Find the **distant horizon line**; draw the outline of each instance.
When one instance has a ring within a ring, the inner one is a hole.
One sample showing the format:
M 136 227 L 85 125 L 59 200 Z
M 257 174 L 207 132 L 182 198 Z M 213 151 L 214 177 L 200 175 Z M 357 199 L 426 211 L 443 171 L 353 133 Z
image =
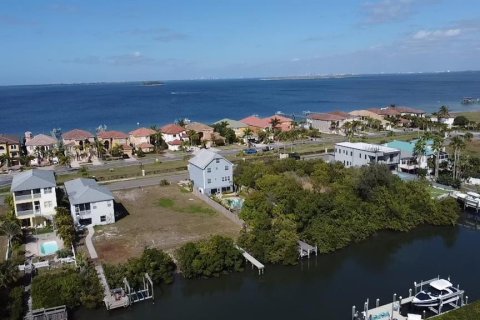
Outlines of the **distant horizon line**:
M 435 74 L 459 73 L 476 72 L 480 72 L 480 70 L 446 70 L 444 71 L 428 71 L 406 72 L 392 72 L 370 73 L 342 73 L 320 74 L 299 75 L 279 76 L 267 76 L 245 77 L 207 77 L 180 79 L 169 79 L 165 80 L 153 79 L 114 81 L 81 82 L 67 82 L 28 84 L 6 84 L 0 85 L 0 87 L 35 86 L 55 86 L 86 85 L 115 84 L 137 83 L 157 81 L 162 82 L 193 81 L 215 81 L 222 80 L 226 81 L 231 80 L 304 80 L 327 79 L 335 78 L 339 79 L 343 78 L 367 76 L 403 75 Z

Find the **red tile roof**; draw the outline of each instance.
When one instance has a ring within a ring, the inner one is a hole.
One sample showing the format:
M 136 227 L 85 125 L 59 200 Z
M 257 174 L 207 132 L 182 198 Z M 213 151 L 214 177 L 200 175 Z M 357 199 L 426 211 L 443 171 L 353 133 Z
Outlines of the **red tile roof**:
M 349 113 L 341 111 L 336 111 L 332 112 L 329 112 L 329 114 L 331 114 L 343 117 L 347 119 L 347 118 L 351 118 L 353 116 L 349 114 Z
M 98 132 L 98 137 L 102 139 L 127 139 L 128 137 L 128 135 L 127 134 L 120 131 L 115 131 L 111 130 L 113 131 L 103 131 L 99 133 Z
M 347 117 L 340 116 L 335 114 L 327 113 L 314 113 L 309 115 L 308 114 L 308 118 L 313 120 L 328 121 L 338 121 L 347 119 Z
M 293 119 L 280 115 L 272 115 L 274 116 L 264 118 L 263 120 L 269 121 L 267 122 L 270 123 L 271 119 L 277 118 L 281 123 L 285 122 L 289 122 L 289 123 L 293 121 Z
M 177 134 L 181 133 L 185 131 L 185 128 L 182 127 L 176 124 L 167 124 L 161 128 L 161 132 L 165 134 Z
M 91 133 L 87 131 L 79 129 L 74 129 L 72 130 L 67 132 L 63 134 L 62 135 L 63 139 L 70 140 L 83 140 L 87 139 L 94 138 L 94 135 Z
M 250 116 L 248 117 L 238 121 L 245 123 L 249 126 L 261 128 L 263 129 L 269 127 L 269 120 L 263 119 L 261 119 L 255 116 Z
M 394 108 L 387 108 L 383 109 L 375 108 L 372 108 L 368 109 L 368 110 L 375 113 L 379 115 L 386 116 L 392 116 L 399 115 L 400 113 L 399 111 Z
M 156 131 L 152 129 L 142 127 L 144 128 L 139 128 L 128 133 L 132 136 L 135 137 L 148 137 L 156 133 Z
M 193 130 L 197 132 L 208 131 L 212 131 L 215 129 L 205 124 L 197 122 L 192 122 L 190 123 L 185 125 L 185 129 L 189 130 Z
M 395 109 L 401 113 L 405 113 L 420 114 L 424 114 L 425 112 L 425 111 L 418 109 L 416 109 L 404 106 L 396 106 Z
M 142 143 L 138 146 L 142 149 L 151 148 L 155 147 L 151 144 L 149 143 Z
M 38 134 L 31 139 L 27 141 L 26 141 L 25 145 L 28 146 L 46 146 L 53 145 L 57 143 L 57 140 L 54 138 L 50 136 L 43 134 Z
M 123 150 L 133 150 L 133 147 L 127 144 L 123 144 L 122 146 Z
M 182 143 L 182 141 L 178 139 L 168 142 L 168 144 L 173 145 L 181 145 Z
M 20 142 L 19 137 L 12 135 L 0 134 L 0 143 L 16 144 L 20 144 Z

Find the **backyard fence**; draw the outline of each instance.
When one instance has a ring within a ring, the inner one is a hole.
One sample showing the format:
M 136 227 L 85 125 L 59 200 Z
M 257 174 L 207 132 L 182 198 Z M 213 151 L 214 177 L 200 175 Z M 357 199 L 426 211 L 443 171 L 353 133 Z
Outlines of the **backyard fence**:
M 212 207 L 217 211 L 221 213 L 233 222 L 243 227 L 245 223 L 244 220 L 240 219 L 237 215 L 233 213 L 228 210 L 223 206 L 200 192 L 194 186 L 193 190 L 193 194 L 195 194 L 199 199 L 203 201 L 207 204 Z

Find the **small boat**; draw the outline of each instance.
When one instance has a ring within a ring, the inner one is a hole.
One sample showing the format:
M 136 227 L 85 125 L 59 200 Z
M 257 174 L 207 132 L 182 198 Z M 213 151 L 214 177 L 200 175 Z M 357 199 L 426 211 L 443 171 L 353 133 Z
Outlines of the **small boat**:
M 442 298 L 451 294 L 459 291 L 457 288 L 453 287 L 452 283 L 444 279 L 438 279 L 430 282 L 427 288 L 416 294 L 412 301 L 412 305 L 419 307 L 432 307 L 440 305 L 442 301 L 444 304 L 454 302 L 459 299 L 458 295 L 444 299 Z

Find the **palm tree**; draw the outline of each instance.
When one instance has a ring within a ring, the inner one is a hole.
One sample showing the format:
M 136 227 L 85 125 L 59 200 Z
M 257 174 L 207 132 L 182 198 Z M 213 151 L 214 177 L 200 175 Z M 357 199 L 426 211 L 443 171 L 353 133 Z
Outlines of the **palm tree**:
M 437 134 L 432 137 L 433 142 L 432 147 L 432 149 L 435 153 L 435 180 L 439 179 L 438 178 L 439 172 L 439 162 L 440 152 L 441 152 L 443 148 L 443 144 L 444 140 L 443 137 Z
M 458 177 L 458 171 L 457 167 L 460 156 L 461 151 L 460 150 L 465 148 L 466 145 L 464 139 L 460 136 L 456 136 L 454 137 L 453 137 L 450 143 L 450 145 L 454 150 L 454 156 L 453 173 L 453 177 L 454 179 Z
M 349 142 L 353 136 L 352 123 L 350 122 L 345 122 L 342 126 L 342 128 L 344 132 L 346 137 L 348 137 Z
M 200 137 L 199 133 L 194 130 L 189 130 L 187 131 L 187 135 L 188 137 L 190 142 L 190 146 L 194 145 L 192 144 L 198 145 L 200 141 Z
M 443 107 L 442 105 L 437 113 L 437 116 L 438 120 L 450 117 L 449 110 L 447 106 L 443 105 Z
M 18 276 L 18 269 L 16 265 L 15 266 L 11 259 L 6 261 L 0 264 L 0 288 L 7 288 L 11 286 L 17 280 Z
M 163 133 L 159 130 L 157 130 L 156 126 L 153 126 L 152 129 L 156 131 L 155 133 L 150 136 L 151 141 L 152 141 L 156 151 L 160 150 L 164 142 L 164 140 Z
M 253 130 L 249 127 L 248 127 L 243 130 L 243 138 L 250 139 L 253 134 Z
M 425 136 L 417 140 L 414 147 L 413 154 L 414 155 L 417 157 L 417 163 L 419 163 L 420 164 L 422 160 L 422 157 L 424 157 L 426 153 L 426 148 L 427 144 Z
M 274 118 L 271 118 L 269 122 L 271 127 L 273 130 L 277 129 L 278 125 L 279 126 L 281 122 L 281 120 L 276 117 L 272 117 Z
M 12 241 L 13 240 L 19 237 L 22 233 L 20 225 L 14 221 L 8 220 L 6 220 L 1 223 L 0 228 L 0 234 L 3 234 L 7 236 L 8 240 L 8 246 L 10 249 Z

